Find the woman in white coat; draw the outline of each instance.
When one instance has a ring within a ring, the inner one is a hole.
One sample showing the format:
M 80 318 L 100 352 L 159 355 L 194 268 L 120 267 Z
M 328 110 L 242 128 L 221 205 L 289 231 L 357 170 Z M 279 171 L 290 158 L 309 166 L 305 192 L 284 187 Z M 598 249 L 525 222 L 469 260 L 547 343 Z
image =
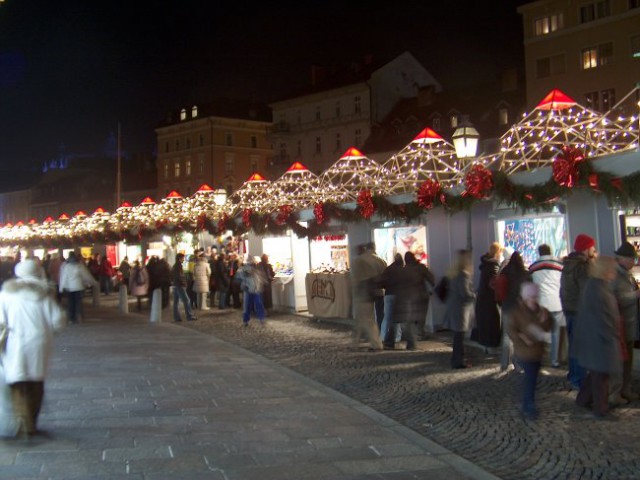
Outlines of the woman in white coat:
M 129 280 L 129 290 L 132 296 L 137 297 L 137 310 L 141 312 L 141 304 L 142 298 L 147 296 L 149 292 L 149 276 L 146 267 L 142 266 L 139 260 L 135 260 L 134 266 L 131 270 Z
M 200 254 L 197 259 L 194 269 L 194 278 L 193 291 L 198 294 L 197 301 L 197 306 L 199 310 L 208 310 L 207 303 L 207 298 L 210 288 L 210 284 L 211 270 L 208 262 L 203 254 Z
M 19 435 L 32 435 L 37 433 L 37 422 L 44 395 L 44 381 L 52 348 L 53 333 L 63 328 L 65 321 L 63 312 L 49 291 L 44 272 L 40 265 L 33 259 L 26 259 L 15 266 L 16 278 L 5 282 L 0 293 L 0 327 L 7 329 L 8 333 L 4 350 L 1 357 L 4 370 L 4 380 L 10 388 L 13 413 L 17 421 Z

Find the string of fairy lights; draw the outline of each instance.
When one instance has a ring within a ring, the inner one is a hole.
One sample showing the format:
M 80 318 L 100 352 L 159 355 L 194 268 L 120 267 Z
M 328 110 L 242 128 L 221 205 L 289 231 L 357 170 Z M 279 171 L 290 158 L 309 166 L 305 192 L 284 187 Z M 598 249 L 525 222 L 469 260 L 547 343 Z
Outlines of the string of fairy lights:
M 416 193 L 425 180 L 437 181 L 445 189 L 463 185 L 467 170 L 478 164 L 510 174 L 551 165 L 563 146 L 569 145 L 583 151 L 586 157 L 595 158 L 616 152 L 638 148 L 638 115 L 624 116 L 613 110 L 603 114 L 585 108 L 558 90 L 553 90 L 531 112 L 527 113 L 500 138 L 501 147 L 498 153 L 465 160 L 458 159 L 454 146 L 429 128 L 425 128 L 408 145 L 381 164 L 367 157 L 355 148 L 349 148 L 342 157 L 320 175 L 316 175 L 299 162 L 295 162 L 279 179 L 271 182 L 256 172 L 226 200 L 208 185 L 202 185 L 192 196 L 184 197 L 173 191 L 158 203 L 148 197 L 135 206 L 125 201 L 112 213 L 100 208 L 90 214 L 80 210 L 71 216 L 64 213 L 57 218 L 47 217 L 41 223 L 34 220 L 0 226 L 0 243 L 18 245 L 39 240 L 53 242 L 57 239 L 99 236 L 108 232 L 136 234 L 143 229 L 154 230 L 167 225 L 189 225 L 196 227 L 203 217 L 215 222 L 222 218 L 232 218 L 242 213 L 270 214 L 285 206 L 293 211 L 303 210 L 325 202 L 341 203 L 354 202 L 362 190 L 368 190 L 372 195 L 385 196 Z

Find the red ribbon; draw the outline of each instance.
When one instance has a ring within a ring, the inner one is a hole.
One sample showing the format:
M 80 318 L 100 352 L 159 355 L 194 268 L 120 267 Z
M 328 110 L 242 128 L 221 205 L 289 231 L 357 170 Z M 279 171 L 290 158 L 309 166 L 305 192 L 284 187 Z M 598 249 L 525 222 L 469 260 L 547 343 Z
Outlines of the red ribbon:
M 417 199 L 418 203 L 422 208 L 429 209 L 433 208 L 435 200 L 441 191 L 441 187 L 438 181 L 435 181 L 431 179 L 428 179 L 423 182 L 418 191 L 417 195 Z
M 290 205 L 283 205 L 279 207 L 279 212 L 274 222 L 278 225 L 284 225 L 287 221 L 293 210 L 293 207 Z
M 492 172 L 482 165 L 474 165 L 465 177 L 465 183 L 466 189 L 463 195 L 469 195 L 477 199 L 486 198 L 493 187 Z
M 316 203 L 314 207 L 314 215 L 316 219 L 316 223 L 319 225 L 325 222 L 326 218 L 324 210 L 324 204 L 320 202 L 321 203 Z
M 584 155 L 580 149 L 563 145 L 561 154 L 555 158 L 552 166 L 552 170 L 554 181 L 560 185 L 568 188 L 572 188 L 576 185 L 579 178 L 579 163 L 585 159 Z
M 372 197 L 370 190 L 363 190 L 359 192 L 357 199 L 357 203 L 360 208 L 360 212 L 363 218 L 368 219 L 375 213 L 376 208 L 373 202 Z

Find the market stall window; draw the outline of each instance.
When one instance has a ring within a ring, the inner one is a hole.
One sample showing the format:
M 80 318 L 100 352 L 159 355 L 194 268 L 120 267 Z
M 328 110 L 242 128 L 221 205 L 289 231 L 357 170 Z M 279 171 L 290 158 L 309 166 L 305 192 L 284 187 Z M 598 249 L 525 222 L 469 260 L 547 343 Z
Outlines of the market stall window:
M 331 234 L 313 238 L 310 244 L 310 253 L 311 271 L 315 273 L 319 272 L 334 273 L 341 273 L 349 270 L 348 240 L 346 234 Z
M 554 216 L 530 217 L 519 217 L 500 220 L 496 221 L 497 240 L 503 245 L 521 253 L 524 262 L 527 266 L 534 262 L 538 257 L 537 249 L 539 245 L 546 244 L 551 247 L 552 253 L 555 257 L 562 258 L 568 254 L 565 220 L 564 216 Z
M 425 265 L 429 265 L 429 258 L 427 252 L 427 227 L 422 224 L 417 226 L 409 226 L 381 228 L 374 229 L 373 236 L 376 247 L 376 253 L 390 265 L 393 261 L 395 253 L 400 253 L 403 257 L 405 252 L 409 251 L 413 252 L 417 260 Z

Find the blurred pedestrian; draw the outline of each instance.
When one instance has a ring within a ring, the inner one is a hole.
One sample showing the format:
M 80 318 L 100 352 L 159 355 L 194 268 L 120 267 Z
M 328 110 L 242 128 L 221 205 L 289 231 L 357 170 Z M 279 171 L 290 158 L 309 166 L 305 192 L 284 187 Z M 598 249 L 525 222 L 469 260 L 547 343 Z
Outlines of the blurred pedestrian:
M 523 283 L 530 280 L 530 275 L 525 266 L 520 252 L 514 251 L 510 258 L 508 263 L 500 273 L 495 282 L 496 290 L 500 292 L 497 298 L 501 299 L 501 315 L 503 332 L 502 336 L 501 363 L 500 367 L 502 372 L 506 372 L 512 364 L 514 368 L 518 373 L 521 369 L 513 353 L 513 345 L 507 333 L 510 312 L 516 305 L 520 296 L 520 288 Z
M 216 261 L 215 270 L 215 275 L 218 294 L 218 308 L 221 310 L 227 308 L 228 304 L 227 302 L 229 293 L 230 279 L 225 253 L 219 253 Z
M 207 306 L 210 284 L 211 271 L 207 260 L 203 252 L 199 252 L 194 268 L 193 277 L 194 281 L 193 288 L 194 292 L 197 296 L 197 306 L 198 310 L 209 310 L 209 307 Z
M 562 308 L 566 321 L 569 351 L 569 368 L 567 378 L 572 388 L 579 389 L 585 374 L 584 368 L 578 363 L 573 352 L 573 328 L 580 320 L 577 314 L 580 299 L 588 278 L 589 266 L 596 257 L 596 246 L 594 238 L 582 233 L 575 238 L 573 251 L 563 259 L 563 269 L 561 277 L 561 288 L 560 292 Z
M 241 267 L 241 260 L 235 252 L 229 253 L 228 264 L 228 274 L 230 279 L 229 284 L 229 292 L 227 296 L 227 305 L 230 305 L 233 309 L 238 309 L 242 308 L 243 304 L 240 298 L 241 291 L 240 280 L 241 279 L 234 277 Z
M 535 389 L 543 355 L 546 337 L 551 328 L 551 318 L 549 312 L 538 303 L 539 287 L 534 283 L 527 281 L 521 284 L 520 297 L 510 312 L 507 332 L 514 346 L 514 352 L 524 372 L 522 391 L 522 414 L 529 419 L 535 419 L 538 414 L 535 404 Z
M 186 291 L 187 282 L 183 268 L 183 264 L 185 257 L 183 253 L 178 253 L 176 256 L 176 260 L 171 272 L 172 280 L 172 284 L 174 288 L 173 295 L 173 314 L 174 322 L 180 322 L 181 320 L 179 310 L 179 302 L 182 302 L 188 322 L 189 321 L 197 320 L 191 307 L 191 303 Z
M 1 357 L 4 374 L 4 380 L 10 387 L 13 412 L 18 424 L 18 435 L 30 436 L 38 433 L 37 423 L 44 396 L 44 385 L 53 342 L 53 333 L 62 329 L 65 322 L 64 314 L 58 304 L 49 293 L 48 286 L 43 269 L 33 259 L 26 259 L 17 264 L 15 268 L 16 279 L 5 282 L 0 293 L 0 326 L 8 331 L 5 347 Z
M 634 360 L 634 343 L 639 311 L 638 302 L 640 295 L 640 290 L 634 278 L 630 272 L 635 264 L 637 257 L 637 253 L 634 246 L 628 242 L 624 242 L 615 252 L 616 264 L 616 275 L 612 287 L 620 314 L 620 330 L 622 338 L 622 350 L 623 358 L 621 375 L 616 374 L 611 376 L 609 403 L 616 405 L 623 404 L 640 399 L 638 393 L 632 390 L 631 384 Z
M 99 270 L 99 279 L 102 291 L 105 295 L 109 295 L 111 292 L 112 283 L 115 272 L 112 264 L 106 255 L 101 259 Z
M 381 327 L 380 336 L 384 349 L 394 349 L 396 343 L 401 340 L 402 327 L 399 319 L 395 314 L 395 305 L 403 276 L 404 272 L 404 263 L 401 253 L 396 253 L 394 257 L 394 261 L 385 269 L 380 278 L 380 284 L 384 291 L 384 316 Z
M 68 318 L 71 323 L 77 323 L 84 317 L 83 308 L 83 299 L 85 288 L 90 287 L 97 288 L 98 283 L 89 271 L 83 262 L 79 260 L 75 252 L 70 252 L 67 259 L 62 265 L 60 271 L 60 276 L 59 291 L 67 296 L 68 314 Z
M 503 249 L 499 243 L 495 242 L 490 245 L 488 252 L 481 256 L 479 269 L 480 271 L 480 277 L 475 308 L 476 328 L 477 336 L 476 341 L 486 348 L 494 348 L 500 346 L 501 336 L 501 322 L 500 311 L 496 299 L 494 287 L 496 278 L 500 265 L 500 257 Z
M 407 340 L 407 350 L 415 350 L 417 346 L 417 338 L 418 328 L 424 325 L 429 306 L 430 297 L 429 292 L 435 283 L 435 278 L 429 269 L 423 264 L 418 262 L 415 256 L 411 251 L 407 251 L 404 257 L 405 265 L 402 273 L 395 303 L 394 315 L 400 321 Z
M 272 266 L 269 262 L 269 258 L 267 254 L 263 254 L 261 257 L 261 261 L 258 265 L 262 272 L 266 280 L 264 285 L 262 294 L 263 296 L 263 301 L 265 309 L 268 313 L 273 307 L 272 286 L 273 280 L 275 276 L 275 273 Z
M 560 347 L 563 333 L 566 322 L 562 310 L 562 306 L 560 298 L 560 290 L 563 265 L 561 260 L 552 255 L 550 245 L 542 244 L 538 248 L 539 259 L 530 265 L 529 270 L 532 280 L 539 288 L 539 300 L 540 305 L 548 310 L 552 321 L 550 352 L 550 361 L 552 366 L 556 368 L 560 366 Z
M 121 262 L 118 269 L 121 275 L 122 279 L 121 284 L 122 284 L 128 287 L 129 283 L 130 274 L 131 270 L 131 266 L 128 259 L 128 256 L 125 256 Z
M 146 268 L 140 264 L 140 261 L 136 260 L 130 276 L 129 290 L 132 296 L 135 296 L 137 300 L 137 311 L 140 312 L 142 308 L 142 298 L 149 294 L 150 278 Z
M 374 316 L 375 289 L 379 288 L 378 283 L 385 268 L 365 245 L 359 245 L 358 250 L 358 256 L 352 260 L 350 277 L 352 284 L 354 306 L 355 326 L 353 334 L 353 348 L 358 348 L 361 337 L 363 334 L 370 344 L 371 350 L 382 350 L 383 346 Z
M 453 331 L 453 343 L 451 365 L 452 369 L 463 369 L 472 366 L 464 359 L 464 341 L 465 335 L 471 327 L 474 303 L 477 294 L 473 291 L 472 276 L 472 265 L 471 252 L 467 250 L 460 250 L 454 263 L 447 274 L 449 281 L 449 289 L 446 301 L 446 309 L 444 325 Z
M 262 296 L 263 286 L 266 280 L 254 257 L 248 256 L 246 263 L 242 265 L 235 275 L 236 279 L 239 283 L 242 290 L 245 296 L 244 301 L 244 307 L 242 320 L 244 326 L 248 326 L 251 314 L 254 310 L 257 317 L 262 325 L 265 320 L 265 313 L 264 306 L 262 302 Z
M 595 259 L 589 266 L 589 275 L 580 298 L 577 313 L 578 321 L 574 324 L 573 349 L 574 355 L 580 366 L 587 370 L 575 402 L 580 406 L 593 408 L 593 412 L 596 417 L 604 417 L 609 412 L 609 380 L 612 375 L 620 375 L 622 368 L 622 360 L 620 330 L 619 325 L 620 315 L 615 297 L 609 284 L 616 276 L 616 261 L 611 257 L 603 256 Z

